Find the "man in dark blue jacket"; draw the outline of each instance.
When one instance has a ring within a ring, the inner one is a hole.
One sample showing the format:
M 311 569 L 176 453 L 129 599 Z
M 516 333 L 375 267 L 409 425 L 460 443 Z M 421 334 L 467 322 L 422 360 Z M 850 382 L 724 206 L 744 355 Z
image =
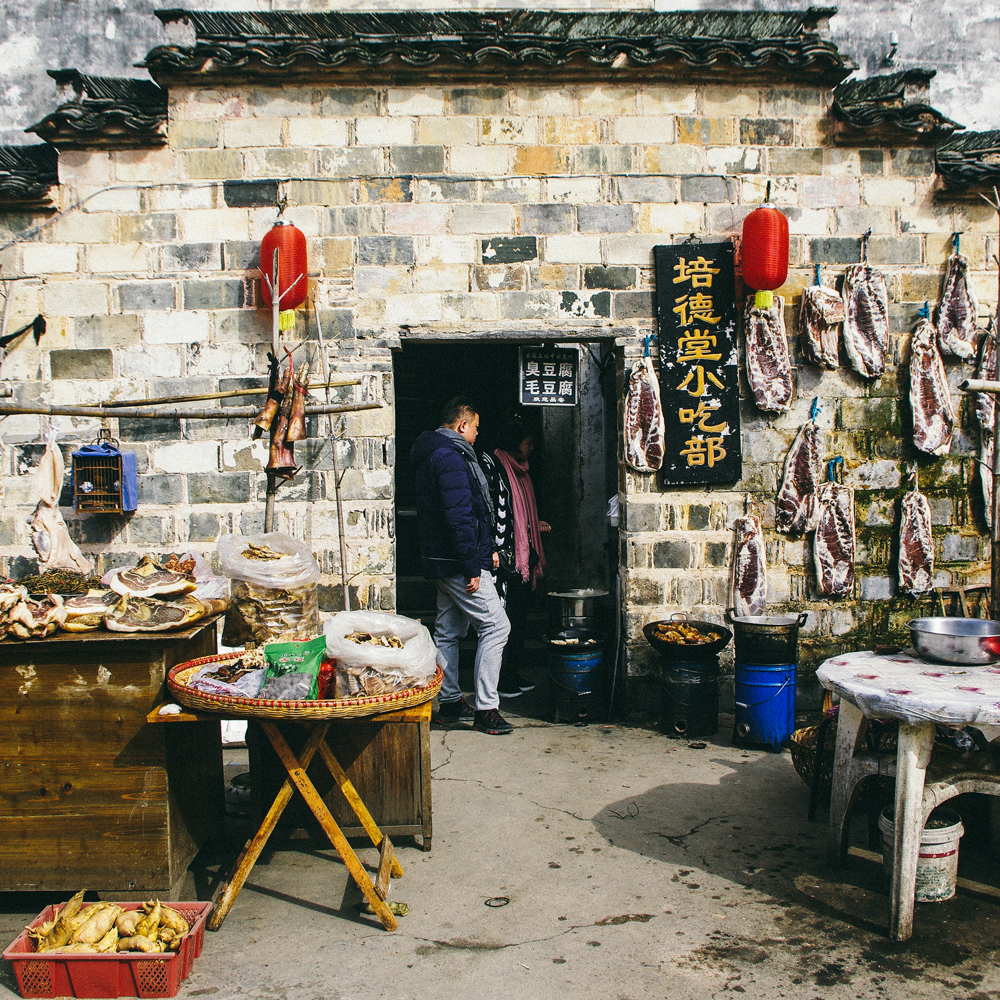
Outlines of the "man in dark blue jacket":
M 503 651 L 511 627 L 495 588 L 492 572 L 498 567 L 498 555 L 494 550 L 491 502 L 486 480 L 472 446 L 478 434 L 479 416 L 467 402 L 458 397 L 445 406 L 438 429 L 421 433 L 409 455 L 416 474 L 418 528 L 425 576 L 437 581 L 437 614 L 434 632 L 444 674 L 439 700 L 439 720 L 450 725 L 473 717 L 473 729 L 495 735 L 509 734 L 513 728 L 500 714 L 497 687 Z M 470 622 L 476 625 L 478 644 L 475 663 L 475 712 L 471 711 L 462 698 L 459 682 L 459 640 L 466 635 Z

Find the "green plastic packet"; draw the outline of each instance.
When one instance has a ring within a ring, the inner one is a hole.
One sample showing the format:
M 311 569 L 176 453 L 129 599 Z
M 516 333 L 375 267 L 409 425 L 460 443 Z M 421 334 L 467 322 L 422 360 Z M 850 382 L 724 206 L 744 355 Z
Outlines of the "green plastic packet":
M 318 692 L 318 677 L 322 660 L 326 652 L 326 640 L 324 634 L 307 641 L 265 644 L 264 651 L 267 668 L 265 682 L 258 695 L 258 699 L 289 701 L 315 700 Z

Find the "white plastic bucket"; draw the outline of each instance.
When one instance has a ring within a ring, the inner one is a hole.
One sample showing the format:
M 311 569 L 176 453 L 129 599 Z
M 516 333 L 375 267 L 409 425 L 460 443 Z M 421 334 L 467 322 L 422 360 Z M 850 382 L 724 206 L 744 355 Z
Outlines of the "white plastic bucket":
M 916 879 L 915 902 L 938 902 L 952 898 L 956 891 L 959 842 L 965 831 L 959 815 L 953 811 L 945 808 L 938 808 L 932 812 L 931 819 L 948 821 L 949 825 L 923 829 L 921 833 Z M 886 880 L 890 883 L 894 866 L 894 822 L 884 809 L 879 818 L 879 827 L 882 833 L 883 866 Z

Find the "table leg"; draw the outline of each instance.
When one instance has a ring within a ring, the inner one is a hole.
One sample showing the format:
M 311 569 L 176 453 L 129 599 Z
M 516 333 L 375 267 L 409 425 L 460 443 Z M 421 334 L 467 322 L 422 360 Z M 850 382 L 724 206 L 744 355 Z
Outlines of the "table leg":
M 371 816 L 367 808 L 334 755 L 328 744 L 324 741 L 319 748 L 319 753 L 336 781 L 341 791 L 364 828 L 375 847 L 379 847 L 384 836 Z M 391 865 L 391 874 L 394 879 L 403 876 L 403 869 L 393 854 Z
M 220 893 L 207 922 L 208 930 L 219 931 L 283 812 L 292 798 L 294 788 L 291 778 L 286 778 L 255 836 L 246 844 L 228 878 L 220 887 Z M 309 736 L 301 754 L 302 767 L 308 767 L 317 749 L 324 741 L 330 722 L 316 726 Z
M 431 848 L 432 836 L 432 808 L 431 804 L 432 782 L 430 740 L 430 713 L 428 712 L 419 723 L 420 781 L 421 779 L 421 813 L 422 831 L 421 844 L 423 852 L 429 852 Z
M 933 747 L 935 728 L 932 723 L 909 724 L 900 721 L 898 739 L 894 821 L 895 849 L 891 888 L 890 936 L 894 940 L 901 941 L 909 939 L 912 933 L 916 873 L 923 822 L 923 794 L 925 775 Z
M 297 760 L 274 723 L 261 721 L 261 727 L 268 737 L 294 783 L 340 856 L 352 877 L 380 919 L 386 930 L 395 930 L 398 926 L 396 919 L 380 896 L 376 892 L 374 884 L 349 844 L 307 775 L 305 767 Z M 326 734 L 329 723 L 316 727 L 322 730 L 322 739 Z
M 864 716 L 859 707 L 842 697 L 838 713 L 837 726 L 837 740 L 835 749 L 829 822 L 828 851 L 828 862 L 835 867 L 843 862 L 846 834 L 849 828 L 848 804 L 853 790 L 853 758 L 862 737 Z

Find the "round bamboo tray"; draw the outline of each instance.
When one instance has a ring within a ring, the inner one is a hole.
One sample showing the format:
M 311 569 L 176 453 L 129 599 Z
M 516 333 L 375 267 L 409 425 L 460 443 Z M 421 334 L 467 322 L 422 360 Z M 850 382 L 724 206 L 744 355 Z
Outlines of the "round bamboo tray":
M 359 718 L 417 706 L 433 699 L 439 691 L 443 680 L 442 670 L 438 665 L 434 678 L 424 686 L 384 695 L 353 699 L 297 701 L 282 701 L 232 697 L 207 693 L 189 687 L 186 682 L 202 667 L 211 663 L 221 663 L 240 658 L 244 653 L 235 652 L 201 658 L 176 665 L 168 673 L 167 682 L 170 692 L 182 706 L 196 710 L 215 713 L 232 717 L 312 721 L 328 719 Z

